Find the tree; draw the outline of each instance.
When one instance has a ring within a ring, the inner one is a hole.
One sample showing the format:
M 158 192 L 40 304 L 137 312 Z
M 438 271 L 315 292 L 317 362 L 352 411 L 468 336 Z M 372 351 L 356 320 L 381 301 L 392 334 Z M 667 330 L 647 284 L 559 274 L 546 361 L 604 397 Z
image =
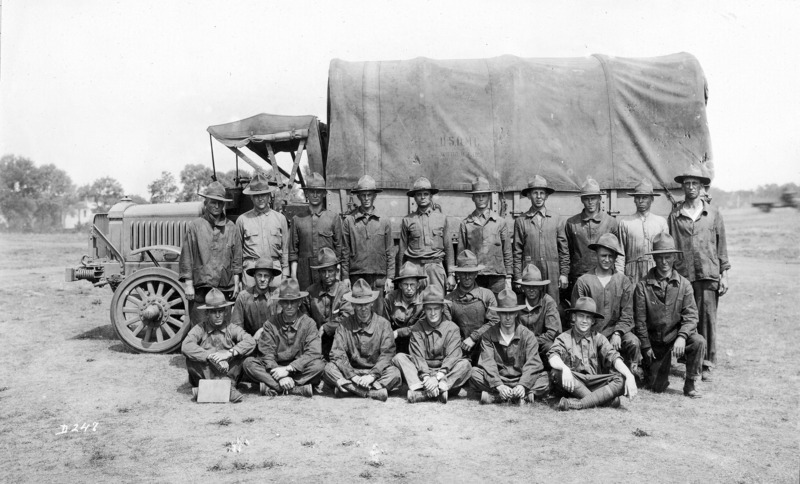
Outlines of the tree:
M 31 160 L 13 155 L 4 155 L 0 161 L 0 209 L 8 224 L 10 230 L 51 230 L 61 228 L 64 213 L 75 203 L 75 188 L 69 176 L 62 170 L 51 164 L 37 168 Z
M 97 206 L 96 213 L 108 213 L 111 207 L 119 201 L 124 195 L 124 191 L 122 186 L 119 181 L 111 177 L 102 177 L 87 185 L 82 186 L 78 191 L 78 197 L 82 199 L 88 199 L 94 202 Z
M 178 188 L 176 184 L 174 176 L 169 172 L 163 171 L 160 177 L 152 182 L 148 186 L 148 191 L 150 194 L 150 203 L 170 203 L 176 200 L 178 193 Z
M 212 178 L 213 173 L 210 167 L 200 164 L 186 164 L 180 174 L 180 182 L 184 186 L 178 198 L 179 201 L 195 201 L 201 199 L 198 195 L 201 191 L 213 181 Z

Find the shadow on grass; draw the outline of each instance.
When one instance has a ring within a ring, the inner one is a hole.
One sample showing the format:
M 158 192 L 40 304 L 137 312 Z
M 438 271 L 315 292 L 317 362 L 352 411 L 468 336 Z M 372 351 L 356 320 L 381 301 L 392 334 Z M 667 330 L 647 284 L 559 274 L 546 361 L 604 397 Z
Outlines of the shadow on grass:
M 192 395 L 192 388 L 188 381 L 188 380 L 183 382 L 180 386 L 176 388 L 176 393 L 182 394 L 185 395 Z
M 175 367 L 185 369 L 186 367 L 185 361 L 185 357 L 181 354 L 173 356 L 169 358 L 169 365 Z
M 87 331 L 77 335 L 70 339 L 79 340 L 117 340 L 117 336 L 111 324 L 108 325 L 100 326 Z
M 109 350 L 112 351 L 120 353 L 133 354 L 144 354 L 133 350 L 121 343 L 117 343 L 108 347 Z

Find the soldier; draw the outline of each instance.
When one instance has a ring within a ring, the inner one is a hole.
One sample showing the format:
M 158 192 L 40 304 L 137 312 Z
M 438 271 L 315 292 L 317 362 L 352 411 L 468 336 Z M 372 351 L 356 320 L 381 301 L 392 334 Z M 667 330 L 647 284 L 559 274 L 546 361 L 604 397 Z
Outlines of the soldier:
M 590 297 L 598 306 L 603 318 L 596 321 L 592 329 L 609 339 L 614 350 L 622 354 L 632 373 L 640 379 L 642 375 L 639 366 L 641 360 L 640 343 L 633 331 L 633 296 L 634 286 L 624 274 L 614 271 L 616 258 L 623 255 L 617 239 L 613 234 L 607 233 L 600 236 L 596 242 L 589 245 L 589 249 L 594 251 L 597 261 L 596 267 L 580 277 L 574 286 L 572 296 L 572 305 L 581 297 Z
M 666 219 L 649 211 L 655 197 L 661 195 L 654 192 L 652 184 L 648 180 L 644 180 L 628 195 L 633 197 L 637 212 L 629 218 L 619 221 L 619 238 L 625 255 L 623 264 L 621 259 L 617 261 L 617 270 L 630 278 L 634 286 L 641 280 L 654 265 L 653 258 L 647 254 L 652 248 L 652 240 L 658 233 L 669 232 Z
M 384 401 L 388 398 L 388 393 L 400 387 L 402 381 L 400 371 L 390 363 L 395 355 L 395 347 L 392 329 L 388 321 L 373 311 L 374 302 L 379 297 L 379 291 L 373 291 L 365 280 L 359 279 L 352 285 L 352 291 L 343 297 L 353 305 L 354 314 L 342 321 L 336 332 L 330 355 L 330 361 L 325 367 L 323 377 L 326 384 L 335 389 L 335 396 L 340 397 L 352 395 Z
M 377 188 L 375 180 L 367 174 L 359 179 L 357 186 L 352 191 L 360 201 L 360 208 L 346 217 L 343 226 L 343 237 L 341 266 L 343 277 L 348 277 L 352 283 L 361 278 L 379 293 L 375 301 L 375 311 L 381 315 L 383 310 L 383 294 L 391 291 L 393 287 L 391 279 L 395 274 L 395 259 L 392 254 L 393 242 L 391 224 L 387 216 L 382 218 L 375 211 L 374 202 L 377 194 L 383 190 Z
M 261 257 L 254 266 L 246 269 L 248 276 L 255 282 L 253 286 L 241 291 L 236 299 L 231 318 L 231 323 L 241 327 L 257 340 L 264 323 L 269 317 L 270 312 L 275 310 L 273 298 L 270 289 L 270 285 L 273 278 L 281 274 L 281 270 L 275 267 L 275 262 Z
M 240 232 L 243 245 L 244 269 L 250 268 L 262 257 L 277 263 L 275 267 L 280 266 L 283 276 L 289 277 L 289 238 L 288 225 L 284 215 L 270 208 L 271 199 L 277 188 L 271 185 L 268 176 L 261 172 L 257 172 L 243 192 L 251 197 L 254 208 L 238 217 L 236 221 L 236 226 Z M 246 277 L 245 286 L 251 286 L 253 282 Z
M 568 245 L 564 230 L 564 222 L 559 216 L 546 208 L 545 204 L 548 198 L 555 190 L 548 186 L 547 180 L 541 176 L 537 175 L 528 180 L 526 189 L 522 190 L 521 195 L 531 200 L 531 208 L 515 220 L 514 229 L 513 257 L 514 263 L 514 279 L 521 279 L 523 270 L 530 264 L 534 264 L 545 279 L 550 281 L 546 289 L 547 294 L 560 306 L 559 288 L 567 289 L 568 284 L 569 262 Z
M 602 319 L 603 315 L 596 312 L 596 303 L 590 297 L 580 297 L 571 308 L 565 310 L 571 317 L 571 329 L 559 335 L 550 350 L 548 356 L 552 369 L 550 373 L 551 381 L 555 387 L 576 398 L 562 397 L 557 408 L 564 411 L 605 406 L 618 407 L 620 403 L 618 397 L 624 394 L 632 400 L 637 394 L 637 387 L 633 376 L 625 365 L 621 357 L 602 334 L 591 330 L 596 319 Z
M 497 305 L 494 294 L 488 289 L 480 287 L 475 283 L 477 275 L 484 267 L 478 264 L 477 257 L 470 250 L 460 252 L 456 260 L 456 267 L 451 270 L 457 274 L 458 284 L 454 290 L 444 298 L 450 302 L 450 309 L 453 320 L 460 328 L 462 340 L 462 350 L 473 365 L 477 362 L 480 352 L 480 340 L 483 334 L 491 327 L 497 324 L 499 319 L 496 313 L 488 309 Z
M 408 348 L 411 329 L 418 321 L 424 318 L 424 312 L 420 282 L 426 280 L 427 276 L 423 275 L 420 267 L 407 261 L 402 266 L 399 274 L 393 281 L 395 289 L 386 296 L 384 313 L 392 326 L 397 353 L 408 353 Z
M 310 267 L 317 272 L 317 281 L 308 288 L 308 297 L 306 303 L 306 311 L 316 323 L 321 339 L 323 357 L 328 360 L 336 330 L 342 320 L 353 314 L 353 309 L 351 305 L 343 296 L 350 291 L 349 285 L 336 279 L 338 259 L 332 249 L 325 247 L 318 250 L 315 260 L 317 264 Z
M 419 266 L 427 277 L 427 284 L 440 287 L 444 293 L 447 277 L 443 263 L 446 256 L 446 251 L 452 252 L 452 244 L 446 239 L 449 232 L 446 216 L 439 211 L 434 210 L 432 197 L 438 192 L 426 177 L 420 177 L 415 181 L 412 189 L 406 192 L 408 197 L 413 197 L 417 206 L 417 210 L 403 218 L 401 225 L 399 251 L 401 262 L 406 261 Z
M 686 361 L 685 381 L 683 391 L 685 395 L 691 398 L 700 398 L 701 394 L 695 387 L 696 380 L 700 379 L 706 347 L 706 340 L 696 332 L 698 317 L 691 283 L 672 268 L 677 256 L 681 251 L 677 250 L 673 238 L 665 232 L 654 236 L 653 248 L 649 253 L 654 259 L 656 264 L 637 285 L 634 294 L 634 314 L 636 331 L 639 337 L 647 371 L 647 385 L 655 392 L 660 393 L 666 390 L 669 384 L 669 374 L 672 354 L 677 358 L 685 357 Z
M 478 177 L 472 184 L 472 191 L 466 193 L 471 194 L 475 209 L 460 224 L 458 235 L 458 250 L 470 250 L 478 256 L 478 263 L 484 265 L 484 269 L 478 275 L 476 281 L 478 285 L 489 289 L 496 295 L 505 288 L 511 288 L 512 267 L 513 265 L 511 243 L 506 222 L 499 214 L 489 208 L 493 191 L 485 177 Z M 448 288 L 452 289 L 457 285 L 452 271 L 448 279 Z M 453 268 L 455 264 L 452 249 L 448 253 L 448 267 Z
M 301 300 L 309 294 L 299 290 L 299 285 L 296 279 L 288 278 L 281 281 L 278 299 L 281 311 L 263 323 L 263 330 L 258 341 L 259 352 L 263 356 L 247 358 L 244 363 L 244 371 L 251 380 L 259 383 L 261 395 L 275 396 L 279 393 L 312 397 L 312 386 L 320 381 L 326 363 L 322 358 L 320 340 L 316 324 L 310 317 L 300 312 Z
M 449 395 L 457 395 L 461 387 L 469 381 L 472 367 L 468 361 L 462 357 L 461 342 L 459 328 L 444 315 L 445 300 L 443 294 L 438 286 L 428 286 L 423 293 L 424 317 L 415 323 L 410 332 L 409 354 L 398 353 L 391 362 L 401 370 L 409 388 L 407 398 L 409 404 L 436 398 L 440 403 L 447 403 Z
M 549 363 L 547 363 L 547 353 L 551 347 L 556 336 L 562 332 L 562 326 L 557 304 L 551 296 L 545 292 L 549 286 L 550 280 L 543 280 L 537 265 L 529 264 L 522 273 L 522 277 L 514 282 L 522 288 L 524 296 L 524 302 L 516 316 L 517 323 L 532 331 L 537 338 L 540 360 L 549 370 Z
M 727 273 L 731 266 L 728 257 L 724 222 L 719 211 L 700 197 L 703 186 L 709 184 L 710 180 L 699 166 L 691 165 L 684 174 L 675 177 L 675 181 L 682 185 L 686 199 L 677 205 L 668 218 L 669 232 L 675 240 L 678 249 L 683 252 L 683 258 L 676 261 L 675 268 L 680 274 L 691 282 L 698 311 L 698 332 L 707 340 L 707 357 L 703 364 L 702 377 L 703 381 L 711 381 L 712 376 L 711 371 L 716 363 L 716 322 L 718 298 L 726 293 L 729 287 Z
M 292 217 L 290 241 L 289 262 L 292 276 L 298 280 L 301 288 L 307 288 L 313 283 L 319 282 L 319 273 L 311 267 L 319 263 L 316 257 L 320 249 L 327 248 L 332 249 L 337 259 L 341 257 L 341 248 L 342 226 L 341 217 L 325 208 L 325 201 L 326 193 L 325 181 L 320 174 L 315 172 L 307 181 L 304 191 L 309 203 L 310 212 Z
M 226 197 L 225 186 L 214 180 L 200 196 L 204 198 L 203 215 L 188 223 L 183 237 L 179 265 L 179 279 L 184 281 L 185 292 L 190 308 L 190 320 L 193 325 L 203 321 L 204 315 L 198 311 L 197 304 L 203 302 L 207 293 L 213 288 L 223 291 L 228 299 L 234 299 L 238 296 L 242 264 L 242 243 L 240 235 L 233 223 L 226 218 L 224 204 L 233 200 Z
M 491 308 L 499 315 L 500 323 L 490 329 L 482 336 L 479 366 L 472 369 L 472 387 L 481 393 L 481 403 L 509 402 L 520 403 L 524 401 L 534 404 L 534 397 L 543 398 L 549 393 L 549 384 L 548 377 L 539 355 L 540 350 L 536 336 L 527 328 L 519 323 L 518 313 L 525 305 L 516 305 L 517 297 L 513 291 L 506 289 L 498 295 L 499 306 Z
M 205 310 L 207 318 L 202 322 L 195 325 L 183 340 L 181 350 L 186 359 L 186 366 L 193 395 L 197 398 L 197 388 L 201 379 L 226 379 L 231 380 L 230 401 L 238 404 L 244 397 L 235 387 L 241 376 L 243 360 L 254 350 L 255 340 L 240 327 L 229 323 L 227 308 L 232 305 L 218 289 L 213 288 L 205 295 L 205 304 L 198 307 L 199 310 Z

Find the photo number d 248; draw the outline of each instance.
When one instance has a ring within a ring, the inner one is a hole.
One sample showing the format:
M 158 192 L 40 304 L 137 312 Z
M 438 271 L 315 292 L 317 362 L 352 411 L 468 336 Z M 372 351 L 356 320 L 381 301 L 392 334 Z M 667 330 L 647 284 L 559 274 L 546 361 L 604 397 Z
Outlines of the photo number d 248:
M 91 429 L 92 433 L 96 431 L 99 424 L 98 422 L 94 422 L 90 424 L 84 422 L 82 425 L 75 423 L 71 430 L 69 425 L 61 425 L 61 431 L 54 435 L 59 435 L 76 432 L 80 433 L 81 432 L 85 433 Z

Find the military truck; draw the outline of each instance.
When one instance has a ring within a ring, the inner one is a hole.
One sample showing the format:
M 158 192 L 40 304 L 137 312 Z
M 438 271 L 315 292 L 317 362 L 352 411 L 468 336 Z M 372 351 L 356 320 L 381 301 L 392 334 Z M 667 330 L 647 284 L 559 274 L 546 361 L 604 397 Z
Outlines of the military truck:
M 510 223 L 530 205 L 519 196 L 528 178 L 539 173 L 557 190 L 548 201 L 548 207 L 565 216 L 582 210 L 577 192 L 587 177 L 595 178 L 604 189 L 603 208 L 613 215 L 634 210 L 625 192 L 647 177 L 669 197 L 657 197 L 652 211 L 667 215 L 679 187 L 672 179 L 693 162 L 710 169 L 711 151 L 706 115 L 707 84 L 699 63 L 691 54 L 681 53 L 659 57 L 636 59 L 595 55 L 585 58 L 535 59 L 510 56 L 473 60 L 435 60 L 423 58 L 401 61 L 355 62 L 332 60 L 329 71 L 327 125 L 316 116 L 284 116 L 265 114 L 207 128 L 211 139 L 230 149 L 236 157 L 257 170 L 269 170 L 284 186 L 275 207 L 288 215 L 307 208 L 291 199 L 291 191 L 304 186 L 303 166 L 326 177 L 328 209 L 343 214 L 356 208 L 356 199 L 348 192 L 362 175 L 370 174 L 382 189 L 375 208 L 391 219 L 397 241 L 401 218 L 416 208 L 405 192 L 417 177 L 427 176 L 440 191 L 434 198 L 435 208 L 450 216 L 452 228 L 474 208 L 467 192 L 476 176 L 484 176 L 497 188 L 491 204 Z M 124 344 L 139 352 L 168 352 L 177 348 L 190 326 L 186 297 L 176 271 L 186 222 L 201 214 L 201 202 L 141 205 L 122 200 L 107 214 L 95 216 L 89 240 L 89 252 L 77 268 L 67 268 L 67 280 L 85 280 L 114 290 L 110 311 L 112 325 Z M 251 207 L 241 193 L 248 180 L 237 176 L 236 185 L 227 189 L 234 202 L 227 203 L 227 214 L 232 220 Z M 292 160 L 278 162 L 280 152 Z M 211 164 L 217 169 L 212 146 Z

